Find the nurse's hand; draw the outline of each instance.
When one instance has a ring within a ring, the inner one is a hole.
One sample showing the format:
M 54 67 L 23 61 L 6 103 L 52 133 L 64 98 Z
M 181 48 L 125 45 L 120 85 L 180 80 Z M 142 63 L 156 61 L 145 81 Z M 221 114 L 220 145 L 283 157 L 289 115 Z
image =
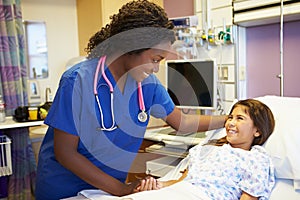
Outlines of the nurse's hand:
M 155 178 L 151 177 L 147 177 L 144 179 L 142 179 L 139 187 L 137 187 L 137 190 L 140 191 L 154 190 L 161 189 L 161 186 Z

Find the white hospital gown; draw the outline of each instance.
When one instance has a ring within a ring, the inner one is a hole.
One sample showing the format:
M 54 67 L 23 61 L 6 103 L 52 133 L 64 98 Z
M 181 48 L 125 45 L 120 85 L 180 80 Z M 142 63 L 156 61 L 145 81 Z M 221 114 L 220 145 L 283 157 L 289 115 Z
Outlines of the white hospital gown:
M 273 187 L 275 183 L 274 173 L 274 169 L 270 158 L 263 147 L 257 145 L 252 147 L 252 148 L 249 152 L 239 148 L 233 148 L 228 144 L 218 147 L 217 146 L 207 145 L 204 146 L 198 145 L 191 149 L 189 155 L 190 159 L 189 166 L 189 172 L 187 177 L 185 180 L 194 185 L 206 193 L 209 198 L 221 200 L 234 200 L 239 199 L 243 191 L 253 196 L 257 197 L 261 200 L 268 199 Z

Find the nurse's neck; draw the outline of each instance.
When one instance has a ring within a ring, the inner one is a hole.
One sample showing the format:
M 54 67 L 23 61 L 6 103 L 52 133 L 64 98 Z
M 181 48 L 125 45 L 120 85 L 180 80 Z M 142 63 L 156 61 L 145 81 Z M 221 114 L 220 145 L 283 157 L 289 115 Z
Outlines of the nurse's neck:
M 122 93 L 123 93 L 125 85 L 127 78 L 127 72 L 125 67 L 125 63 L 123 59 L 123 56 L 122 56 L 115 59 L 112 61 L 107 60 L 106 64 L 108 64 L 108 67 L 113 77 L 117 84 L 117 86 Z

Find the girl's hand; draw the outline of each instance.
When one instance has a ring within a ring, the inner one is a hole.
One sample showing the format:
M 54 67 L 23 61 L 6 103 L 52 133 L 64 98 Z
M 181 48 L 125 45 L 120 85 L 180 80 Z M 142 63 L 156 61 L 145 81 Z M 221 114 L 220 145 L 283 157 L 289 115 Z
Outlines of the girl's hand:
M 160 189 L 162 188 L 160 182 L 155 179 L 156 178 L 150 177 L 146 177 L 146 178 L 141 180 L 140 184 L 141 185 L 136 188 L 136 189 L 139 193 L 141 191 L 154 190 Z

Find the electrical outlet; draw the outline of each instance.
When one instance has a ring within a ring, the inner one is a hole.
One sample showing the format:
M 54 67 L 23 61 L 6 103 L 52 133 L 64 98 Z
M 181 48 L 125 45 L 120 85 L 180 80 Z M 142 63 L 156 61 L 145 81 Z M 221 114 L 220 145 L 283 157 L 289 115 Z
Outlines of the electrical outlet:
M 244 81 L 246 77 L 246 76 L 245 72 L 246 74 L 245 66 L 241 66 L 239 69 L 239 79 L 240 81 Z
M 227 81 L 229 76 L 229 74 L 228 69 L 229 71 L 228 66 L 223 66 L 218 68 L 218 72 L 219 80 L 223 80 Z
M 229 71 L 228 66 L 223 66 L 222 69 L 222 74 L 223 80 L 228 80 L 229 74 L 228 69 Z

